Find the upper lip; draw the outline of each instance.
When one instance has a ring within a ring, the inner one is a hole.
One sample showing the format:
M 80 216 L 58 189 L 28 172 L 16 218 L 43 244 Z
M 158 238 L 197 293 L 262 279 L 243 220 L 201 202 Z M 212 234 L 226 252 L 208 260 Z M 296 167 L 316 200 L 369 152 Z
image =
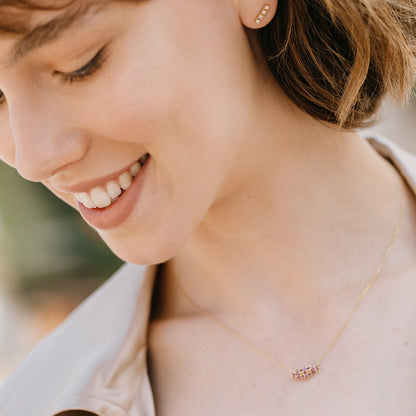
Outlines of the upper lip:
M 137 162 L 145 154 L 144 152 L 141 156 L 124 167 L 107 175 L 92 179 L 87 180 L 68 186 L 61 186 L 57 187 L 52 185 L 57 191 L 65 193 L 80 193 L 87 192 L 96 187 L 104 186 L 108 182 L 116 179 L 123 173 L 129 170 L 132 165 Z

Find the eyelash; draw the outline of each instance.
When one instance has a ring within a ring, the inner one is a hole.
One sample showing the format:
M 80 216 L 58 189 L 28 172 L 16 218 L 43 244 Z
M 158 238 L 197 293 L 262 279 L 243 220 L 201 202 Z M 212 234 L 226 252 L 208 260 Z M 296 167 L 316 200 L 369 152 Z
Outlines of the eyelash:
M 107 47 L 104 47 L 85 65 L 81 68 L 73 72 L 67 73 L 63 73 L 55 70 L 55 75 L 58 75 L 60 77 L 60 81 L 66 84 L 71 84 L 75 82 L 82 81 L 88 78 L 96 73 L 99 70 L 106 59 L 107 55 Z
M 105 46 L 85 65 L 81 68 L 73 72 L 68 73 L 64 73 L 57 71 L 54 72 L 54 74 L 59 76 L 61 81 L 65 84 L 72 84 L 72 83 L 85 80 L 96 73 L 101 67 L 105 61 L 107 57 L 107 46 Z M 4 94 L 0 89 L 0 106 L 5 103 L 6 99 Z

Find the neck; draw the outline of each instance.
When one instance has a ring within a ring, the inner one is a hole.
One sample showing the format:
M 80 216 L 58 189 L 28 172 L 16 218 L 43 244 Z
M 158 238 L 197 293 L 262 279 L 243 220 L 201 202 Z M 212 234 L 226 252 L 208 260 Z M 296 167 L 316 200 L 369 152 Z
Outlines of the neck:
M 202 222 L 179 253 L 164 265 L 165 280 L 164 311 L 167 315 L 195 311 L 174 288 L 174 280 L 178 281 L 201 307 L 214 314 L 261 318 L 290 310 L 301 315 L 307 309 L 317 308 L 338 293 L 346 293 L 346 303 L 352 304 L 376 268 L 394 230 L 399 214 L 401 188 L 400 179 L 392 167 L 373 150 L 366 140 L 355 134 L 330 129 L 295 112 L 288 114 L 274 125 L 265 116 L 261 131 L 257 128 L 250 137 L 256 137 L 256 147 L 239 151 L 238 164 L 223 186 L 222 191 Z

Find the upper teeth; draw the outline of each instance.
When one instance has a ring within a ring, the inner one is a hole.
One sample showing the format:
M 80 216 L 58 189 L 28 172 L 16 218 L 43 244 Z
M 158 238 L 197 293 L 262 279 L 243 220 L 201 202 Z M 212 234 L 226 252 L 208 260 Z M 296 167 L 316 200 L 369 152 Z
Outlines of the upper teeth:
M 140 170 L 141 166 L 139 162 L 134 163 L 128 171 L 122 173 L 117 179 L 113 179 L 107 182 L 105 185 L 96 187 L 87 192 L 75 194 L 76 199 L 87 208 L 104 208 L 110 206 L 119 197 L 123 190 L 127 190 L 130 186 L 134 178 Z

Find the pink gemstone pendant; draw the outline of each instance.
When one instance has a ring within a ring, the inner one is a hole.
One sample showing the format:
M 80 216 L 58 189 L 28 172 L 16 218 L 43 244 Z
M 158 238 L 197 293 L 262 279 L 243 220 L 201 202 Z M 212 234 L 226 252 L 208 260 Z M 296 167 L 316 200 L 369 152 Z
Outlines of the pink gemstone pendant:
M 294 378 L 300 380 L 306 380 L 310 378 L 318 372 L 319 368 L 319 363 L 318 363 L 314 365 L 310 365 L 300 368 L 297 369 L 291 373 L 292 378 Z

